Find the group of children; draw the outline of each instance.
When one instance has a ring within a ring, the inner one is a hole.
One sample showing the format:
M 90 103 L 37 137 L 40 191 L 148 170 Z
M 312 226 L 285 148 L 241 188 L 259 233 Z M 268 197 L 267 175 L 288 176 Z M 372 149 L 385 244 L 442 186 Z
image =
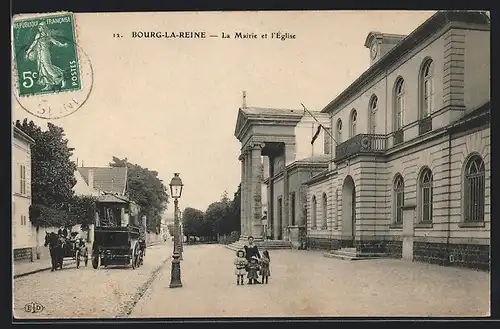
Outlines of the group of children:
M 263 280 L 259 283 L 268 284 L 268 279 L 270 275 L 270 258 L 269 253 L 266 249 L 262 254 L 262 256 L 260 259 L 256 256 L 252 256 L 248 261 L 246 257 L 245 251 L 240 249 L 236 253 L 236 258 L 234 262 L 236 269 L 235 273 L 237 277 L 237 285 L 244 285 L 244 276 L 246 272 L 249 284 L 258 284 L 259 272 Z

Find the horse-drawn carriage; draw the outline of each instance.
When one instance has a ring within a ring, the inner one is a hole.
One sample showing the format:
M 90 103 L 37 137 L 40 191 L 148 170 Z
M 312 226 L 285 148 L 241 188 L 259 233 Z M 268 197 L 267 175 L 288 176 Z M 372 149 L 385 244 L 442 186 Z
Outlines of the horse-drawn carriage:
M 76 267 L 79 268 L 82 258 L 86 267 L 87 266 L 88 260 L 88 253 L 85 241 L 81 238 L 77 238 L 78 233 L 76 232 L 71 233 L 70 238 L 61 234 L 57 234 L 53 232 L 49 233 L 47 231 L 44 246 L 49 246 L 52 264 L 52 271 L 58 269 L 62 269 L 64 260 L 68 258 L 76 261 Z
M 96 218 L 96 223 L 94 231 L 94 239 L 91 258 L 93 268 L 97 269 L 99 265 L 107 267 L 109 265 L 131 265 L 134 269 L 142 264 L 145 246 L 140 239 L 141 233 L 139 218 L 139 208 L 136 204 L 124 197 L 111 194 L 106 194 L 98 198 L 97 207 L 98 210 Z

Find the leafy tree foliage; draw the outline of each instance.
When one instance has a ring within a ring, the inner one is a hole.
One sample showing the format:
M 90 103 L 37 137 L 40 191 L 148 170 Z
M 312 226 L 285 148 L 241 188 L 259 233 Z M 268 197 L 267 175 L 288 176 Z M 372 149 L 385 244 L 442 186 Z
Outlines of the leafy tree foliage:
M 70 214 L 74 217 L 74 221 L 78 224 L 80 224 L 83 230 L 88 230 L 90 224 L 93 224 L 95 219 L 95 214 L 97 210 L 96 202 L 97 198 L 93 196 L 73 196 L 70 206 Z
M 193 208 L 188 207 L 183 210 L 182 215 L 182 219 L 184 235 L 188 238 L 191 236 L 203 236 L 199 233 L 202 233 L 202 228 L 204 220 L 204 213 L 200 210 Z
M 75 149 L 68 147 L 68 140 L 65 138 L 64 129 L 48 122 L 48 129 L 44 131 L 32 121 L 25 119 L 22 121 L 16 121 L 16 126 L 35 140 L 35 144 L 31 148 L 31 191 L 32 203 L 34 205 L 33 218 L 30 214 L 30 219 L 35 226 L 56 226 L 63 225 L 66 221 L 71 222 L 70 216 L 66 213 L 69 209 L 69 205 L 73 199 L 74 193 L 72 189 L 76 183 L 74 175 L 76 168 L 76 164 L 70 159 Z M 58 210 L 61 214 L 55 215 Z
M 160 233 L 161 224 L 161 215 L 166 209 L 169 202 L 169 195 L 166 187 L 158 177 L 158 172 L 147 168 L 144 168 L 137 164 L 128 163 L 127 158 L 122 159 L 113 156 L 113 161 L 109 166 L 116 167 L 128 167 L 127 192 L 129 197 L 139 205 L 141 209 L 140 216 L 145 215 L 147 219 L 147 228 L 148 232 Z
M 186 237 L 193 236 L 201 237 L 210 240 L 215 240 L 219 234 L 227 234 L 240 230 L 240 218 L 241 190 L 239 186 L 238 189 L 235 193 L 233 200 L 230 200 L 225 190 L 220 200 L 210 204 L 205 212 L 192 208 L 186 208 L 183 213 L 184 234 Z

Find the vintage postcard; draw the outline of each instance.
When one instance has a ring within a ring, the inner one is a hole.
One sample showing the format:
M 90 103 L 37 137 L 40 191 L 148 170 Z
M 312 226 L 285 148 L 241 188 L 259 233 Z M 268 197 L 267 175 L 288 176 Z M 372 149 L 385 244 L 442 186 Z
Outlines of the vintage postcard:
M 12 187 L 13 319 L 52 319 L 159 318 L 163 319 L 241 317 L 320 318 L 410 316 L 419 317 L 490 316 L 490 222 L 491 197 L 490 98 L 490 14 L 479 11 L 296 11 L 75 13 L 70 11 L 14 15 L 11 27 L 12 65 Z

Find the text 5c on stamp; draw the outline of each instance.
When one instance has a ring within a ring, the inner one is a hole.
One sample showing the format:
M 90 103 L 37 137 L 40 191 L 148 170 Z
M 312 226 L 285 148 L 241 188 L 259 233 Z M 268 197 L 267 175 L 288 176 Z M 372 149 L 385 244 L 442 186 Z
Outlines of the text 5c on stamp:
M 20 96 L 47 94 L 65 91 L 81 90 L 82 85 L 75 34 L 73 13 L 43 16 L 15 21 L 13 25 L 13 31 L 14 51 L 17 79 L 18 92 Z

